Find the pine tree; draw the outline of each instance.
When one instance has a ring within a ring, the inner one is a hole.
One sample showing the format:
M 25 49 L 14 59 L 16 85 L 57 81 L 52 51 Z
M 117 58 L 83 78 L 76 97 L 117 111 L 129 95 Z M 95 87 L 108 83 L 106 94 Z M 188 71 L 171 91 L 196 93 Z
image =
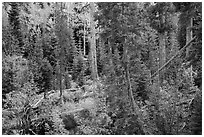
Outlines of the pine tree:
M 8 4 L 11 6 L 11 9 L 8 14 L 9 20 L 10 25 L 12 29 L 12 34 L 18 41 L 19 51 L 17 52 L 23 53 L 23 49 L 22 49 L 24 44 L 22 38 L 23 40 L 23 37 L 21 31 L 21 27 L 20 16 L 19 18 L 20 14 L 20 9 L 21 11 L 20 3 L 16 2 L 12 2 Z

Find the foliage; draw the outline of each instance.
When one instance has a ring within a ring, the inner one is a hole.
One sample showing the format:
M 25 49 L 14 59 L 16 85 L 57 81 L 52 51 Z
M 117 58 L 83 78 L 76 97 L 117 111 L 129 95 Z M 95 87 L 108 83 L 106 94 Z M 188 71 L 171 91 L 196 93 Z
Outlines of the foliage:
M 18 3 L 4 2 L 2 6 L 2 84 L 2 133 L 6 135 L 66 135 L 163 135 L 202 135 L 202 68 L 201 64 L 202 58 L 202 24 L 202 7 L 200 3 L 187 3 L 181 2 L 177 3 L 167 2 L 158 3 L 110 2 L 106 3 L 102 2 L 96 3 L 79 2 L 69 3 L 40 2 Z M 162 84 L 158 82 L 158 76 L 151 77 L 158 70 L 162 60 L 160 51 L 161 45 L 165 43 L 165 62 L 172 58 L 186 43 L 186 30 L 191 17 L 195 18 L 192 28 L 193 34 L 196 38 L 189 47 L 190 51 L 189 58 L 183 54 L 173 59 L 164 69 L 164 78 Z M 99 77 L 96 79 L 91 78 L 93 64 L 99 70 L 94 73 Z M 91 62 L 96 56 L 96 63 Z M 96 51 L 92 52 L 92 46 Z
M 3 98 L 5 99 L 7 93 L 9 93 L 13 91 L 19 90 L 21 86 L 26 83 L 28 79 L 26 78 L 29 76 L 29 72 L 27 66 L 27 60 L 23 59 L 22 56 L 18 56 L 15 55 L 11 56 L 7 56 L 4 58 L 2 63 L 3 67 L 2 66 L 3 82 L 4 80 L 2 87 L 3 90 L 2 91 Z
M 176 81 L 180 81 L 176 83 L 168 83 L 167 80 L 165 84 L 162 88 L 158 89 L 156 85 L 151 86 L 152 90 L 151 88 L 152 93 L 150 97 L 151 98 L 151 102 L 152 103 L 148 102 L 148 107 L 146 108 L 153 107 L 153 112 L 149 112 L 150 114 L 152 113 L 152 118 L 150 116 L 149 119 L 154 119 L 153 120 L 156 125 L 158 132 L 154 133 L 157 134 L 193 134 L 193 130 L 189 131 L 188 132 L 188 127 L 190 123 L 189 120 L 191 117 L 191 112 L 188 110 L 191 108 L 191 104 L 197 94 L 199 94 L 200 90 L 195 86 L 194 85 L 191 80 L 190 75 L 186 75 L 187 73 L 185 69 L 183 68 L 184 69 L 180 69 L 177 73 L 179 74 L 176 80 Z M 184 88 L 181 88 L 181 83 Z M 161 121 L 163 122 L 161 125 Z M 148 111 L 151 110 L 150 108 Z
M 13 36 L 18 40 L 18 44 L 21 49 L 23 45 L 23 42 L 21 30 L 20 20 L 19 16 L 20 10 L 20 3 L 14 2 L 12 4 L 12 2 L 8 4 L 11 6 L 11 10 L 8 12 L 9 22 L 10 25 L 12 29 L 11 28 L 12 32 L 11 30 Z
M 15 85 L 14 81 L 15 73 L 14 69 L 12 69 L 13 63 L 11 58 L 7 57 L 6 59 L 3 59 L 2 64 L 3 68 L 2 70 L 3 74 L 2 78 L 4 82 L 3 81 L 2 90 L 2 95 L 4 95 L 3 97 L 5 97 L 5 94 L 6 94 L 14 90 L 15 89 Z
M 150 22 L 151 27 L 158 31 L 158 33 L 164 33 L 166 31 L 170 31 L 168 30 L 173 29 L 173 25 L 171 20 L 170 19 L 172 18 L 170 18 L 172 10 L 171 5 L 171 3 L 169 2 L 159 2 L 149 7 L 149 20 L 151 23 Z M 163 17 L 164 16 L 166 17 Z
M 31 84 L 30 82 L 25 83 L 21 90 L 17 91 L 9 92 L 11 93 L 7 94 L 5 106 L 8 110 L 8 113 L 10 109 L 12 115 L 8 116 L 10 117 L 2 117 L 5 119 L 5 123 L 8 120 L 14 122 L 7 123 L 3 129 L 9 128 L 8 131 L 14 129 L 15 132 L 18 132 L 16 133 L 11 133 L 14 134 L 28 134 L 30 131 L 31 118 L 33 118 L 32 113 L 31 107 L 30 105 L 34 103 L 35 99 L 37 98 L 36 93 L 38 90 L 33 82 L 33 80 Z M 6 129 L 5 132 L 7 132 Z M 6 114 L 4 115 L 6 116 Z
M 193 18 L 193 25 L 191 29 L 196 37 L 198 38 L 195 43 L 194 42 L 190 48 L 190 52 L 191 50 L 189 57 L 184 56 L 185 58 L 185 60 L 190 61 L 190 65 L 193 65 L 195 71 L 196 70 L 197 70 L 199 74 L 197 78 L 196 79 L 196 85 L 200 87 L 201 85 L 201 79 L 200 75 L 202 71 L 201 70 L 200 65 L 199 65 L 202 59 L 201 54 L 202 54 L 201 51 L 202 46 L 201 41 L 202 37 L 201 39 L 202 34 L 201 33 L 202 27 L 201 22 L 202 24 L 201 18 L 202 14 L 201 9 L 202 5 L 198 2 L 194 3 L 188 2 L 186 3 L 181 2 L 177 3 L 173 3 L 175 7 L 177 12 L 180 12 L 179 19 L 179 32 L 177 37 L 180 47 L 182 47 L 185 45 L 186 41 L 186 30 L 189 23 L 190 18 Z
M 201 135 L 202 133 L 202 100 L 201 93 L 198 93 L 201 91 L 197 92 L 191 104 L 190 103 L 190 108 L 191 112 L 190 113 L 191 115 L 190 122 L 189 126 L 191 131 L 191 134 L 196 135 Z
M 48 91 L 51 90 L 52 86 L 51 80 L 52 80 L 53 69 L 49 62 L 47 61 L 49 60 L 43 59 L 41 68 L 40 69 L 42 70 L 40 70 L 42 73 L 42 78 L 41 80 L 42 84 L 42 88 L 44 91 Z

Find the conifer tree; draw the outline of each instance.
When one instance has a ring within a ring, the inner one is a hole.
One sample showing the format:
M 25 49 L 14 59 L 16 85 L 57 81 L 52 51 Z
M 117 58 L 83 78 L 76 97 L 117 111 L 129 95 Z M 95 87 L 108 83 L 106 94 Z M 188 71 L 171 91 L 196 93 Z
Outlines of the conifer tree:
M 96 40 L 95 36 L 96 38 L 95 34 L 96 36 L 95 26 L 94 17 L 95 7 L 94 3 L 91 2 L 90 5 L 90 20 L 91 34 L 90 47 L 91 63 L 92 77 L 94 81 L 96 81 L 98 77 L 97 63 L 96 54 Z

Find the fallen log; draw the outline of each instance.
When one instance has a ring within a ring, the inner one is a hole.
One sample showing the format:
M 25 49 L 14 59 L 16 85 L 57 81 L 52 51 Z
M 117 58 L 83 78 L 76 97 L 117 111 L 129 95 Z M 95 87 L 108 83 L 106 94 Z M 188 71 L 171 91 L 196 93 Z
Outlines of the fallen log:
M 171 59 L 168 60 L 170 61 L 168 61 L 161 67 L 151 76 L 150 80 L 151 80 L 163 69 L 169 64 L 170 64 L 170 62 L 174 59 L 180 54 L 185 50 L 183 49 L 186 49 L 191 43 L 192 42 L 196 39 L 196 36 L 190 40 L 184 47 L 177 52 L 176 53 Z

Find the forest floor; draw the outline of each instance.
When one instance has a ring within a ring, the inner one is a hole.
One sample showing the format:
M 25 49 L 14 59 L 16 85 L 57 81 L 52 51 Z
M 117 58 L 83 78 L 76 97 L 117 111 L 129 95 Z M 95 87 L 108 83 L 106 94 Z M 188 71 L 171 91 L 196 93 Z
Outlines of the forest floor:
M 78 87 L 77 88 L 73 87 L 70 89 L 64 89 L 62 99 L 63 99 L 63 103 L 61 105 L 61 101 L 59 104 L 60 98 L 60 92 L 59 90 L 55 90 L 49 91 L 46 95 L 46 100 L 44 97 L 44 93 L 38 94 L 40 95 L 35 95 L 35 99 L 29 101 L 30 107 L 31 105 L 31 109 L 35 114 L 34 110 L 36 109 L 42 111 L 43 108 L 40 107 L 44 106 L 44 105 L 48 107 L 43 109 L 46 110 L 44 111 L 48 110 L 50 115 L 53 117 L 53 120 L 56 124 L 59 123 L 61 114 L 72 115 L 79 120 L 80 120 L 80 123 L 86 123 L 86 119 L 83 119 L 81 115 L 85 115 L 81 113 L 85 113 L 82 111 L 88 111 L 90 114 L 95 115 L 97 110 L 97 99 L 94 97 L 98 94 L 94 91 L 93 84 L 91 85 L 85 85 L 85 90 L 82 90 L 82 88 Z M 17 125 L 19 120 L 16 116 L 12 116 L 21 112 L 21 108 L 20 110 L 16 110 L 12 109 L 12 110 L 8 109 L 4 109 L 3 113 L 3 117 L 4 129 L 6 128 L 4 127 L 10 127 L 15 128 Z M 40 116 L 36 116 L 32 114 L 31 115 L 31 121 L 37 120 Z M 40 117 L 43 117 L 48 118 L 49 116 L 47 112 L 39 114 L 43 116 Z M 51 104 L 49 105 L 45 105 L 45 103 Z M 62 124 L 61 122 L 59 125 Z

